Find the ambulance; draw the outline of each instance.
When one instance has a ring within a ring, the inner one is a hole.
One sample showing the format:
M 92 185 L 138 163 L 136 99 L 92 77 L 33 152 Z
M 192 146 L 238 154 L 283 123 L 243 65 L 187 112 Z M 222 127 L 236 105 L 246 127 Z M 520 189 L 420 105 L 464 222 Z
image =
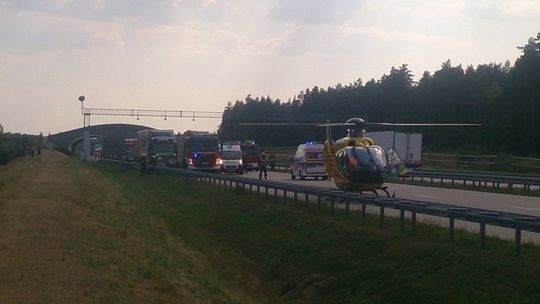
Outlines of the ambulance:
M 295 156 L 291 164 L 291 178 L 294 179 L 298 178 L 302 180 L 307 177 L 311 177 L 317 179 L 327 180 L 328 178 L 324 166 L 323 147 L 323 143 L 307 142 L 298 146 Z
M 239 144 L 223 143 L 220 151 L 221 157 L 221 173 L 232 173 L 243 174 L 244 168 L 242 158 L 242 153 L 241 148 Z

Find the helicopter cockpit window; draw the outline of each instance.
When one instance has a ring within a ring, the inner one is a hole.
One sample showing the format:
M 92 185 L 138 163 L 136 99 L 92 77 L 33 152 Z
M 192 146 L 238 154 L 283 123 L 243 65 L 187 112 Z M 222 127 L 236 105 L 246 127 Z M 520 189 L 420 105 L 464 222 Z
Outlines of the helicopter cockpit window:
M 369 167 L 382 168 L 386 167 L 387 163 L 386 157 L 381 147 L 375 146 L 370 146 L 368 147 L 351 147 L 348 152 L 348 161 L 350 166 L 355 167 Z
M 338 168 L 342 175 L 352 182 L 363 183 L 380 183 L 384 181 L 384 176 L 387 172 L 387 161 L 383 149 L 377 146 L 361 147 L 357 147 L 347 146 L 336 153 Z

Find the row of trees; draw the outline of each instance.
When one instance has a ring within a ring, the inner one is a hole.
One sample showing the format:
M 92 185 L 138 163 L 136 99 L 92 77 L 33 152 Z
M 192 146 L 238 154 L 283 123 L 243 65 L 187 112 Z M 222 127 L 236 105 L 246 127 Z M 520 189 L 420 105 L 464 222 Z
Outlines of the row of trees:
M 351 117 L 361 117 L 372 122 L 428 122 L 479 123 L 484 126 L 477 128 L 431 128 L 398 130 L 423 133 L 426 148 L 436 151 L 462 151 L 488 153 L 507 153 L 536 156 L 540 154 L 540 41 L 540 33 L 534 38 L 530 38 L 527 44 L 520 48 L 522 53 L 513 66 L 508 61 L 503 64 L 493 63 L 464 67 L 460 65 L 453 66 L 449 60 L 442 64 L 441 68 L 433 73 L 425 72 L 417 83 L 406 63 L 397 68 L 392 67 L 389 73 L 378 80 L 372 79 L 364 84 L 361 79 L 346 85 L 338 84 L 334 87 L 305 89 L 293 98 L 285 102 L 269 97 L 254 98 L 250 95 L 229 105 L 224 111 L 222 123 L 218 131 L 221 138 L 225 140 L 252 138 L 267 146 L 279 146 L 294 145 L 306 140 L 322 140 L 324 136 L 323 130 L 307 126 L 241 126 L 244 122 L 302 122 L 343 121 Z M 345 131 L 337 129 L 335 137 Z

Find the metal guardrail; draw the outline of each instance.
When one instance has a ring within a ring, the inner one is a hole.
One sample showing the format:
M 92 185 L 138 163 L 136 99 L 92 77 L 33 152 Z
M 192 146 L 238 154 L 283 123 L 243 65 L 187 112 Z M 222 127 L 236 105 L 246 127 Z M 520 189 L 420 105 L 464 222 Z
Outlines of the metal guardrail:
M 385 208 L 399 210 L 400 230 L 405 230 L 405 222 L 406 212 L 410 214 L 412 232 L 416 231 L 416 214 L 422 214 L 448 218 L 449 236 L 450 240 L 454 240 L 455 234 L 455 220 L 462 220 L 479 224 L 481 245 L 485 247 L 486 225 L 491 225 L 515 229 L 515 253 L 519 256 L 521 248 L 521 237 L 522 231 L 528 231 L 540 233 L 540 217 L 491 210 L 457 206 L 446 204 L 395 198 L 384 198 L 353 192 L 281 182 L 253 179 L 240 176 L 223 175 L 198 171 L 166 167 L 158 167 L 154 169 L 160 171 L 186 179 L 230 189 L 239 188 L 246 190 L 247 186 L 251 192 L 256 187 L 257 194 L 260 195 L 262 188 L 267 197 L 272 195 L 275 202 L 278 198 L 278 190 L 282 191 L 284 200 L 288 200 L 288 193 L 292 193 L 295 201 L 299 200 L 298 195 L 304 195 L 304 201 L 307 205 L 311 196 L 316 198 L 318 209 L 323 203 L 323 198 L 330 200 L 329 205 L 333 213 L 336 208 L 336 202 L 341 202 L 347 215 L 351 212 L 351 206 L 356 205 L 361 207 L 361 217 L 365 219 L 368 205 L 379 207 L 380 226 L 384 226 Z M 129 168 L 139 168 L 135 163 L 113 160 L 105 161 Z
M 431 183 L 435 183 L 437 182 L 442 185 L 448 180 L 454 186 L 458 180 L 465 186 L 469 185 L 481 187 L 486 187 L 490 186 L 494 189 L 499 189 L 503 186 L 506 186 L 510 191 L 513 190 L 515 185 L 521 186 L 525 191 L 529 192 L 535 188 L 540 191 L 540 177 L 532 176 L 510 175 L 491 174 L 479 173 L 466 173 L 447 171 L 429 171 L 420 170 L 416 171 L 410 171 L 402 176 L 403 179 L 410 178 L 413 183 L 416 178 L 423 182 L 427 179 Z
M 519 186 L 526 191 L 530 192 L 535 190 L 540 191 L 540 177 L 535 176 L 515 175 L 490 174 L 482 173 L 469 173 L 450 171 L 440 171 L 416 170 L 414 171 L 410 171 L 400 177 L 403 180 L 410 178 L 411 183 L 418 179 L 421 182 L 429 182 L 432 184 L 438 184 L 443 185 L 446 183 L 453 185 L 460 184 L 464 186 L 480 187 L 498 189 L 505 187 L 510 191 L 513 191 L 515 186 Z M 285 172 L 290 172 L 290 164 L 280 163 L 275 164 L 276 171 Z

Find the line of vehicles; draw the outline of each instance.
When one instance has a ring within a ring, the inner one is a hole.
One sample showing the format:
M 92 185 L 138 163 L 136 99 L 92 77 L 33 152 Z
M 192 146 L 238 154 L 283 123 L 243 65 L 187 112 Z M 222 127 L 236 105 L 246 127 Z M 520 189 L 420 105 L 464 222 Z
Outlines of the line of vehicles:
M 162 166 L 179 167 L 194 170 L 201 170 L 219 173 L 224 172 L 241 174 L 249 170 L 258 170 L 261 151 L 260 146 L 249 139 L 243 142 L 228 142 L 221 144 L 217 135 L 206 131 L 195 131 L 189 130 L 183 133 L 175 134 L 173 130 L 142 130 L 137 133 L 137 138 L 128 138 L 124 140 L 125 147 L 124 160 L 139 162 L 146 161 L 152 166 Z
M 143 130 L 138 132 L 137 138 L 125 138 L 125 159 L 138 162 L 145 160 L 151 166 L 162 166 L 179 167 L 194 170 L 201 170 L 219 173 L 231 173 L 240 174 L 252 170 L 259 170 L 261 147 L 252 140 L 225 142 L 221 144 L 217 135 L 206 131 L 188 131 L 176 134 L 171 130 Z M 291 179 L 304 179 L 309 178 L 328 180 L 327 158 L 324 151 L 325 147 L 323 143 L 309 141 L 299 145 L 294 156 L 290 163 L 290 169 Z M 420 157 L 421 153 L 421 135 L 411 134 L 397 134 L 393 132 L 376 132 L 369 134 L 385 145 L 395 147 L 385 151 L 393 157 L 386 156 L 389 167 L 398 167 L 401 159 L 396 151 L 403 150 L 407 166 L 416 166 L 421 165 Z M 394 158 L 397 164 L 392 164 Z

